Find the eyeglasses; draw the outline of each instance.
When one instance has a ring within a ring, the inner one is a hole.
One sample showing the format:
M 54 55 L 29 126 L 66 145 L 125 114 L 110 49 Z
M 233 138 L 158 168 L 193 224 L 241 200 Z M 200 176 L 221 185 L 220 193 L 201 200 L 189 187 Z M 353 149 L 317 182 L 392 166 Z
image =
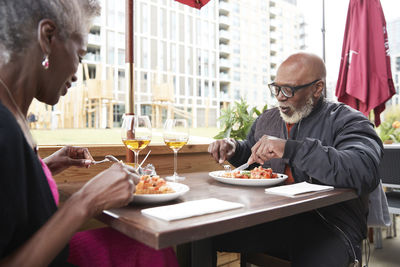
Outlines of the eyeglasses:
M 271 92 L 274 96 L 276 96 L 280 93 L 278 92 L 282 92 L 283 95 L 288 98 L 293 97 L 295 92 L 300 89 L 305 88 L 314 84 L 319 81 L 321 80 L 319 79 L 317 79 L 307 84 L 296 86 L 295 87 L 289 86 L 281 86 L 277 85 L 274 83 L 269 84 L 268 86 Z

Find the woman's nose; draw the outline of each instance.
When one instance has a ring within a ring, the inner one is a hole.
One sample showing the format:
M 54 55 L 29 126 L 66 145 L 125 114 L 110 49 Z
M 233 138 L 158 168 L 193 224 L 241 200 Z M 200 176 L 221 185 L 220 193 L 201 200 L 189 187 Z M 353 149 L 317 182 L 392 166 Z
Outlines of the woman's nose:
M 72 83 L 73 82 L 76 82 L 77 80 L 76 74 L 75 76 L 74 74 L 71 78 Z

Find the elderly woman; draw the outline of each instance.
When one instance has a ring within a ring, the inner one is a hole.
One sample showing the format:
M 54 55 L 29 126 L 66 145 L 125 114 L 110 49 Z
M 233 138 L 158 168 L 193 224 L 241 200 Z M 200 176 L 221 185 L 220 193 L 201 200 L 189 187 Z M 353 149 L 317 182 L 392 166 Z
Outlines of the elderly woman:
M 171 249 L 160 251 L 153 250 L 108 228 L 83 233 L 73 236 L 83 223 L 104 209 L 127 205 L 132 199 L 134 188 L 133 180 L 137 180 L 138 176 L 128 167 L 122 164 L 115 164 L 92 179 L 83 188 L 68 199 L 61 208 L 57 209 L 58 194 L 50 172 L 57 173 L 71 166 L 89 166 L 93 159 L 87 149 L 71 147 L 66 147 L 42 161 L 38 156 L 35 142 L 30 133 L 26 118 L 27 112 L 33 98 L 50 105 L 56 104 L 61 96 L 66 94 L 72 82 L 76 80 L 75 72 L 81 59 L 86 54 L 86 43 L 90 20 L 99 13 L 100 8 L 97 0 L 0 0 L 0 152 L 0 217 L 0 266 L 68 266 L 68 244 L 72 236 L 70 262 L 82 266 L 86 264 L 94 266 L 107 265 L 116 265 L 121 266 L 120 262 L 125 262 L 127 266 L 139 265 L 146 266 L 176 266 L 176 259 Z M 103 263 L 93 262 L 99 258 Z

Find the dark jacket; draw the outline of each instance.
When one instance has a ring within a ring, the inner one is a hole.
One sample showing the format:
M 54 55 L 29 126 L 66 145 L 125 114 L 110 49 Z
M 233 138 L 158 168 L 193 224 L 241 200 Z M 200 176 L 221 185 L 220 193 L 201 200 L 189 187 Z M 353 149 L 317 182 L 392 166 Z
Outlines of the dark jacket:
M 287 162 L 290 166 L 295 182 L 310 181 L 314 183 L 334 186 L 340 188 L 352 188 L 356 190 L 359 198 L 330 206 L 319 210 L 328 220 L 342 229 L 353 242 L 357 243 L 366 237 L 367 227 L 368 201 L 368 195 L 379 183 L 378 167 L 383 154 L 383 145 L 375 131 L 372 123 L 361 113 L 344 104 L 328 102 L 321 99 L 310 115 L 293 126 L 288 137 L 285 123 L 280 116 L 278 108 L 269 109 L 259 116 L 253 125 L 245 141 L 238 141 L 234 157 L 230 161 L 233 165 L 237 166 L 247 161 L 251 153 L 251 147 L 264 135 L 269 135 L 281 138 L 288 139 L 282 159 L 273 159 L 267 162 L 263 166 L 272 168 L 274 172 L 283 173 Z

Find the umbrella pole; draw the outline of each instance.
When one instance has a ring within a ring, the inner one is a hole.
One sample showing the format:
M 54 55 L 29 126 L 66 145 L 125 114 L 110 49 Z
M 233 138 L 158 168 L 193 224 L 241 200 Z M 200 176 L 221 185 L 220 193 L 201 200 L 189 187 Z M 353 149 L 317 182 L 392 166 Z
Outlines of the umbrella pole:
M 128 82 L 128 88 L 126 106 L 125 110 L 126 114 L 134 114 L 134 4 L 133 0 L 126 0 L 125 3 L 126 13 L 125 11 L 126 17 L 126 23 L 125 28 L 126 26 L 125 36 L 126 46 L 125 53 L 126 71 L 126 75 Z M 126 162 L 134 162 L 134 155 L 132 151 L 126 148 Z

